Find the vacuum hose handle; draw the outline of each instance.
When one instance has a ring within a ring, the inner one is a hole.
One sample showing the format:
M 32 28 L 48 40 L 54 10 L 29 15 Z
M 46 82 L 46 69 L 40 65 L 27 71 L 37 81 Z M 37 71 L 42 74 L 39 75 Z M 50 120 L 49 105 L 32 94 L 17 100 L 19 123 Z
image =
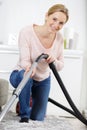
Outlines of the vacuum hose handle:
M 42 53 L 40 56 L 38 56 L 36 60 L 35 61 L 35 62 L 39 62 L 40 60 L 44 58 L 45 59 L 47 59 L 49 55 L 47 54 Z

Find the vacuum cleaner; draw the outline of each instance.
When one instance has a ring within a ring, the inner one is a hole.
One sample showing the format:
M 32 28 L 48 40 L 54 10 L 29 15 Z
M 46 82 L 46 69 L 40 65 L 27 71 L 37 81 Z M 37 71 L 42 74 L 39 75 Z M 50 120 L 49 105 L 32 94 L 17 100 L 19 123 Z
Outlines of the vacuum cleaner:
M 48 101 L 59 107 L 73 115 L 78 119 L 84 124 L 87 126 L 87 120 L 85 118 L 80 112 L 75 105 L 70 96 L 63 83 L 53 62 L 49 64 L 49 66 L 53 73 L 55 77 L 63 92 L 68 102 L 72 109 L 71 111 L 69 108 L 68 108 L 59 103 L 54 100 L 50 98 L 48 98 Z M 16 98 L 18 98 L 19 95 L 27 82 L 30 77 L 30 75 L 31 75 L 34 68 L 37 67 L 39 61 L 44 58 L 45 59 L 49 58 L 48 57 L 48 56 L 49 55 L 45 54 L 42 53 L 35 61 L 32 65 L 30 70 L 26 75 L 25 77 L 14 91 L 12 96 L 7 103 L 2 111 L 0 115 L 0 122 L 1 122 L 5 115 L 7 113 L 11 106 L 14 102 Z

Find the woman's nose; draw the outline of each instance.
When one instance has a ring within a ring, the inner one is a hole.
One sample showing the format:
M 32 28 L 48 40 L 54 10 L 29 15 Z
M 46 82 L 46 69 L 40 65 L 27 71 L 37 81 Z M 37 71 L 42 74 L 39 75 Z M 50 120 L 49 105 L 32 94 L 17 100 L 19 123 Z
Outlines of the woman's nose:
M 55 25 L 56 30 L 57 30 L 61 27 L 60 26 L 59 22 L 56 22 Z

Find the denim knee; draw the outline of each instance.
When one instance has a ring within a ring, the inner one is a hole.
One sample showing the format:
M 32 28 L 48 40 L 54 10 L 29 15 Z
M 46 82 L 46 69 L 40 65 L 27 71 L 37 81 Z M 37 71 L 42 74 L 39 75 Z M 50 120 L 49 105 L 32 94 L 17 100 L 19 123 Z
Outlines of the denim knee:
M 18 88 L 17 87 L 23 78 L 24 72 L 26 71 L 22 70 L 20 71 L 18 70 L 14 70 L 11 74 L 9 80 L 11 84 L 14 88 Z

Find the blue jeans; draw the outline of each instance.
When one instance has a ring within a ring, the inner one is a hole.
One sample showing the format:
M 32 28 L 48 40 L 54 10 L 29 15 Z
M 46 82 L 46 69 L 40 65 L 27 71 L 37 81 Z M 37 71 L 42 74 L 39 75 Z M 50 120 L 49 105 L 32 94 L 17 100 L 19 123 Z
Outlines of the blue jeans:
M 45 119 L 44 118 L 46 113 L 46 111 L 48 100 L 50 89 L 50 75 L 48 78 L 42 81 L 36 81 L 31 78 L 30 77 L 28 81 L 21 92 L 19 96 L 20 108 L 20 114 L 21 118 L 25 117 L 29 118 L 33 120 L 37 120 L 41 121 Z M 10 82 L 14 88 L 17 88 L 19 84 L 23 78 L 24 72 L 25 72 L 24 70 L 18 71 L 19 70 L 15 70 L 11 73 L 10 78 Z M 32 95 L 32 109 L 29 105 L 29 103 L 31 95 Z

